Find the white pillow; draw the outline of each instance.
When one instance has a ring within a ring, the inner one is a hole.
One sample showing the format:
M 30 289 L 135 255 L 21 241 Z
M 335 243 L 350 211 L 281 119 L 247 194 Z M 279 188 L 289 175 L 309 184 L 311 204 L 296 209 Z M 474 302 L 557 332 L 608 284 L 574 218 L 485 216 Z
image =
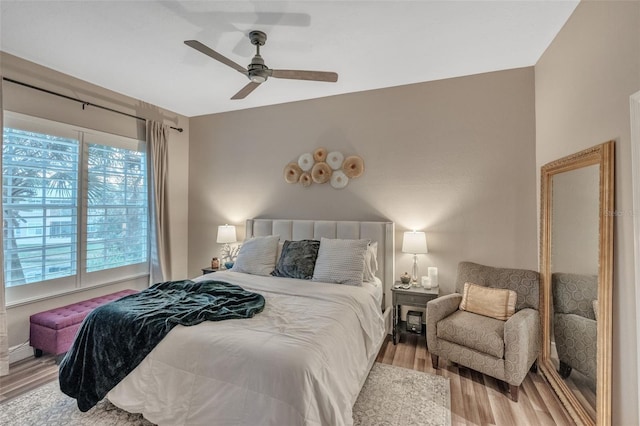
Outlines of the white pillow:
M 373 283 L 375 282 L 375 275 L 378 270 L 377 254 L 378 242 L 373 242 L 368 244 L 367 250 L 365 254 L 365 258 L 363 276 L 363 281 Z
M 365 256 L 369 242 L 368 240 L 350 240 L 321 238 L 321 241 L 312 281 L 316 281 L 343 284 L 357 286 L 361 286 L 363 281 L 363 276 Z
M 277 250 L 278 249 L 279 235 L 271 236 L 255 237 L 245 241 L 241 247 L 231 271 L 235 272 L 239 272 L 256 275 L 269 276 L 275 267 Z

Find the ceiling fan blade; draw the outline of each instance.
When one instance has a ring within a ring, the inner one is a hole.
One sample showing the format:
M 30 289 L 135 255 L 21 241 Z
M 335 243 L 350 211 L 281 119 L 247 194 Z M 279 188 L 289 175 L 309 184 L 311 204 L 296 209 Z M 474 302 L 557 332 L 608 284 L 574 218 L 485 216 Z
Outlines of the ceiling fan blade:
M 205 45 L 198 41 L 194 40 L 187 40 L 183 42 L 190 47 L 232 68 L 244 74 L 247 74 L 247 69 L 238 64 L 222 55 Z
M 247 96 L 258 87 L 262 83 L 260 83 L 251 82 L 246 85 L 230 99 L 233 100 L 243 99 Z
M 276 70 L 272 70 L 271 76 L 275 78 L 305 80 L 321 81 L 328 82 L 336 82 L 338 79 L 338 74 L 334 72 L 314 71 L 292 70 Z

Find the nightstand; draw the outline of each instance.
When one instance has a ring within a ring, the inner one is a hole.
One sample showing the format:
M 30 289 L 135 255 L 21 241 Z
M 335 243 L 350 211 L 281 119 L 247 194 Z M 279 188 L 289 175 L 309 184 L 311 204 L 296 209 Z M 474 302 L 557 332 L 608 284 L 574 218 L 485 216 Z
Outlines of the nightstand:
M 215 272 L 219 270 L 220 269 L 215 269 L 210 267 L 206 267 L 201 269 L 204 276 L 204 274 L 206 274 Z
M 426 289 L 422 287 L 410 287 L 409 289 L 397 288 L 395 286 L 391 288 L 392 294 L 392 316 L 392 333 L 394 346 L 397 342 L 397 335 L 405 330 L 405 326 L 404 321 L 400 321 L 400 313 L 401 306 L 410 306 L 422 308 L 426 308 L 427 302 L 438 297 L 438 287 L 430 289 Z M 401 282 L 396 282 L 397 286 Z

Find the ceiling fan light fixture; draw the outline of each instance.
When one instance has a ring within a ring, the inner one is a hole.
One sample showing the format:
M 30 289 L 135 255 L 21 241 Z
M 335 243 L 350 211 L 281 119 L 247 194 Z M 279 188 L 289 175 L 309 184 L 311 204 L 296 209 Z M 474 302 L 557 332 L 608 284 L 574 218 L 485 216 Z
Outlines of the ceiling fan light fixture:
M 248 76 L 251 81 L 255 83 L 262 83 L 266 81 L 269 76 L 269 72 L 268 68 L 264 67 L 260 67 L 251 69 L 251 65 L 250 68 L 248 72 Z

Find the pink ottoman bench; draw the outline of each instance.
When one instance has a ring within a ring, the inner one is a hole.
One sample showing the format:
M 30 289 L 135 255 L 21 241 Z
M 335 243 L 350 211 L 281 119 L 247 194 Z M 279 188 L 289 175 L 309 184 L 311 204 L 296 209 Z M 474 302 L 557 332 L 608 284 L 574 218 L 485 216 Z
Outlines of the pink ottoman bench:
M 30 317 L 30 344 L 34 349 L 34 353 L 35 357 L 40 357 L 45 352 L 58 356 L 67 352 L 74 340 L 76 333 L 85 317 L 94 309 L 98 307 L 128 295 L 138 293 L 137 290 L 127 289 L 114 293 L 46 311 L 35 314 Z

